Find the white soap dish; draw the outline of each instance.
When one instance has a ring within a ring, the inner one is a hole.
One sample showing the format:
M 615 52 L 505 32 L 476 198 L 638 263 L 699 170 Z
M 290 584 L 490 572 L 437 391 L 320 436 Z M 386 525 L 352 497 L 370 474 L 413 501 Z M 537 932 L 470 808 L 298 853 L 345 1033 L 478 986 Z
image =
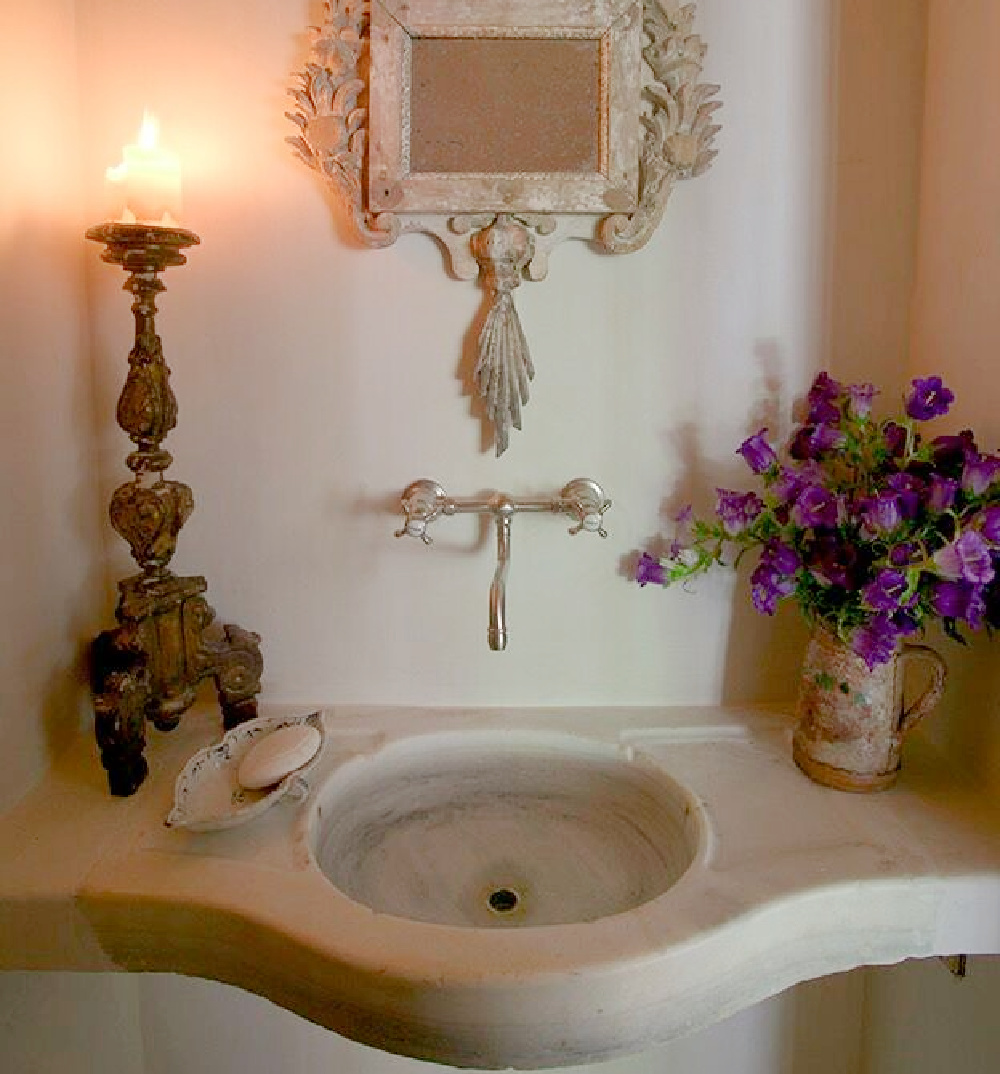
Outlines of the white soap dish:
M 217 831 L 237 826 L 257 817 L 286 796 L 302 798 L 309 792 L 304 777 L 320 758 L 325 740 L 325 730 L 322 711 L 306 715 L 279 717 L 261 717 L 246 722 L 227 732 L 220 742 L 200 750 L 190 758 L 177 778 L 173 807 L 165 820 L 168 826 L 198 832 Z M 257 789 L 245 788 L 239 781 L 239 766 L 255 744 L 279 729 L 307 725 L 318 733 L 319 740 L 313 753 L 306 762 L 288 773 L 275 784 Z

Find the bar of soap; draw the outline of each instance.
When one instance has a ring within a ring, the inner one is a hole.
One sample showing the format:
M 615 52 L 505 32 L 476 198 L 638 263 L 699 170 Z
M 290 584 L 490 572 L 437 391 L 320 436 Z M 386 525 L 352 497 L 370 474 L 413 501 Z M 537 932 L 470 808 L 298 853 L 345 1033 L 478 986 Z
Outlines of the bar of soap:
M 273 785 L 311 760 L 319 749 L 321 741 L 320 732 L 313 726 L 306 724 L 296 724 L 280 728 L 262 738 L 252 746 L 240 763 L 237 774 L 240 785 L 247 789 L 259 789 Z

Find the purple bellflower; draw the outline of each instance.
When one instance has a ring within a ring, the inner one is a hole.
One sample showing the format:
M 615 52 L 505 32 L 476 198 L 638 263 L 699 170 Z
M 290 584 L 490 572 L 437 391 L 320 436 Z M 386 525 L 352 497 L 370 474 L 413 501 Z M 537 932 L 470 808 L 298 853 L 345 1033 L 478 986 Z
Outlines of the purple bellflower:
M 717 489 L 717 503 L 716 512 L 726 531 L 731 537 L 741 533 L 757 518 L 764 506 L 763 501 L 752 492 L 744 494 L 724 489 Z
M 907 578 L 901 571 L 890 569 L 883 569 L 878 572 L 873 581 L 864 586 L 862 590 L 862 598 L 867 606 L 878 612 L 894 612 L 900 609 L 907 589 Z
M 643 552 L 635 567 L 635 581 L 642 587 L 648 584 L 665 585 L 667 580 L 665 567 L 647 552 Z
M 977 452 L 967 457 L 962 471 L 961 484 L 964 491 L 970 492 L 975 496 L 981 496 L 996 482 L 1000 479 L 1000 458 L 994 455 L 982 455 Z
M 804 528 L 814 527 L 831 527 L 836 525 L 839 519 L 840 504 L 836 495 L 821 485 L 809 485 L 800 492 L 791 513 L 793 521 Z
M 898 528 L 902 521 L 902 513 L 900 507 L 900 495 L 891 491 L 884 491 L 862 502 L 861 511 L 865 528 L 873 533 L 889 533 Z
M 757 433 L 746 439 L 737 451 L 743 458 L 754 473 L 760 475 L 769 472 L 777 462 L 777 454 L 766 439 L 767 428 L 763 428 Z
M 925 421 L 947 413 L 954 399 L 954 393 L 944 386 L 941 378 L 937 376 L 913 379 L 911 393 L 907 399 L 905 408 L 908 416 L 916 420 Z
M 842 386 L 824 371 L 819 373 L 814 380 L 807 397 L 809 406 L 807 423 L 814 425 L 828 423 L 836 423 L 841 417 L 840 409 L 837 404 L 842 394 Z
M 852 650 L 864 659 L 869 668 L 888 662 L 895 653 L 900 633 L 899 629 L 888 616 L 878 614 L 867 623 L 857 628 L 852 635 L 851 644 Z
M 847 385 L 845 389 L 852 414 L 858 418 L 865 418 L 870 414 L 875 396 L 878 392 L 874 385 L 867 383 Z
M 937 514 L 943 513 L 951 509 L 954 505 L 959 485 L 958 481 L 935 473 L 931 475 L 930 479 L 924 491 L 924 500 L 928 511 Z
M 962 620 L 968 623 L 973 629 L 977 629 L 982 623 L 986 607 L 981 587 L 966 581 L 940 581 L 935 583 L 931 599 L 933 611 L 943 619 Z
M 951 543 L 946 545 L 933 554 L 933 560 L 943 578 L 953 581 L 963 581 L 983 586 L 994 578 L 994 571 L 989 546 L 980 534 L 973 530 L 967 530 Z
M 980 530 L 985 540 L 994 545 L 1000 545 L 1000 504 L 985 509 L 978 518 Z

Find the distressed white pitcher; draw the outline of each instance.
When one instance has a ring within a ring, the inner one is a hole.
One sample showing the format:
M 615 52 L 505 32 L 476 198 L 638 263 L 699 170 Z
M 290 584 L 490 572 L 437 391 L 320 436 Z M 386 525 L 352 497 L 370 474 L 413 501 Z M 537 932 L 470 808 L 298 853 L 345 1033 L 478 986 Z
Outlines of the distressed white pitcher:
M 797 709 L 799 719 L 793 737 L 793 760 L 814 781 L 842 790 L 864 792 L 883 790 L 895 782 L 900 768 L 902 743 L 907 733 L 935 707 L 943 693 L 947 672 L 946 664 L 936 651 L 927 646 L 901 643 L 893 659 L 872 668 L 832 632 L 816 626 L 805 653 Z M 930 683 L 917 699 L 906 707 L 904 700 L 904 680 L 908 667 L 915 662 L 925 662 L 930 672 Z

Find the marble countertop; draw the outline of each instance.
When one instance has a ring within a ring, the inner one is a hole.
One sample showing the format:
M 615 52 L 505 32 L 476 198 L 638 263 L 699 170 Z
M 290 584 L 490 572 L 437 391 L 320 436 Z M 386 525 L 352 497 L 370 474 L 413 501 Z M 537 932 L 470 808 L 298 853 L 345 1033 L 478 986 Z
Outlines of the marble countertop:
M 150 778 L 133 798 L 112 799 L 89 737 L 63 755 L 47 778 L 0 819 L 0 969 L 171 971 L 234 983 L 354 1039 L 393 1051 L 456 1065 L 542 1067 L 583 1062 L 645 1048 L 708 1025 L 802 980 L 863 965 L 934 955 L 1000 953 L 1000 804 L 972 785 L 919 735 L 908 743 L 898 786 L 877 795 L 852 795 L 816 786 L 791 762 L 791 719 L 777 712 L 736 708 L 446 710 L 327 708 L 327 745 L 309 781 L 315 789 L 342 762 L 408 736 L 485 728 L 556 731 L 629 748 L 663 769 L 696 797 L 709 824 L 706 851 L 673 888 L 635 909 L 591 922 L 520 929 L 453 928 L 376 913 L 344 896 L 321 874 L 310 852 L 305 821 L 310 802 L 283 801 L 244 827 L 202 835 L 164 827 L 177 774 L 194 751 L 222 736 L 218 714 L 196 709 L 169 736 L 150 732 Z

